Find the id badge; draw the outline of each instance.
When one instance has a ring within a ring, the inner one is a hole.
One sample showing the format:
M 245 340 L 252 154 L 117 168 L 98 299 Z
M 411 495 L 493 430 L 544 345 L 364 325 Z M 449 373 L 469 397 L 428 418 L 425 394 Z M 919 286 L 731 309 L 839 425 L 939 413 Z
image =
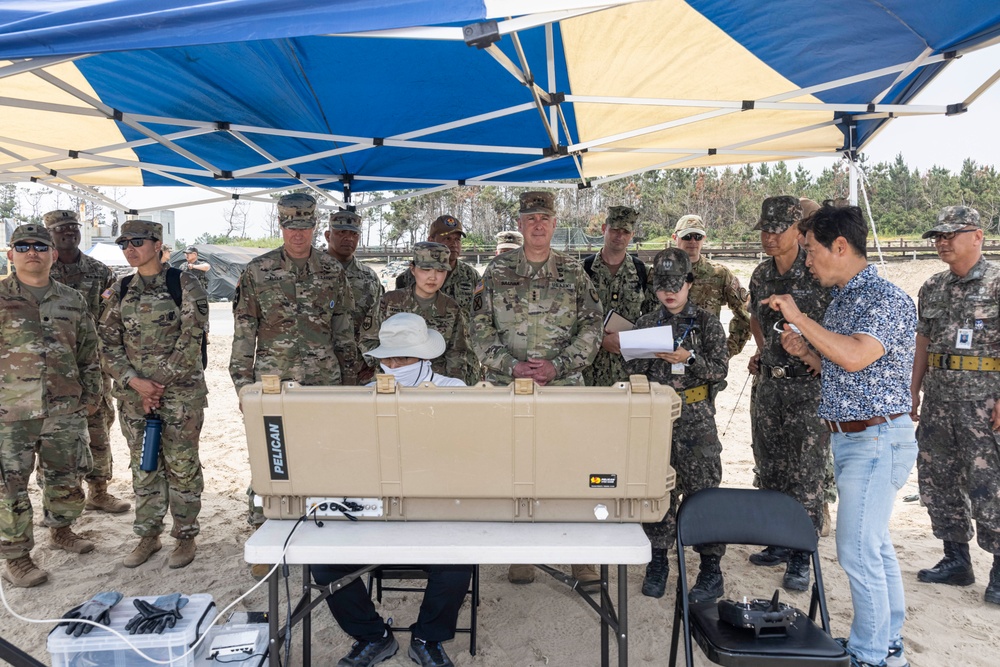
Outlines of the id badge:
M 958 329 L 955 344 L 956 349 L 964 350 L 968 350 L 972 348 L 973 329 Z
M 687 366 L 683 363 L 676 363 L 671 365 L 671 373 L 674 375 L 684 375 Z

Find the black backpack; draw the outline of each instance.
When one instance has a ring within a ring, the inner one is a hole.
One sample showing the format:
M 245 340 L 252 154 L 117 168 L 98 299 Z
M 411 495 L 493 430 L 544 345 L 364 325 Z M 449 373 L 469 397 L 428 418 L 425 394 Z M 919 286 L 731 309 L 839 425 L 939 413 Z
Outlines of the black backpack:
M 166 274 L 166 281 L 168 292 L 179 309 L 182 304 L 181 270 L 173 267 L 168 267 Z M 122 282 L 119 297 L 119 303 L 124 300 L 129 288 L 130 283 L 135 274 L 131 274 L 122 278 Z M 203 369 L 207 369 L 207 338 L 203 332 L 201 339 L 201 346 Z
M 628 255 L 632 260 L 636 270 L 639 283 L 639 293 L 644 295 L 647 285 L 647 268 L 643 261 L 637 255 Z M 583 260 L 583 266 L 588 276 L 593 280 L 593 263 L 596 257 L 596 254 L 587 255 Z

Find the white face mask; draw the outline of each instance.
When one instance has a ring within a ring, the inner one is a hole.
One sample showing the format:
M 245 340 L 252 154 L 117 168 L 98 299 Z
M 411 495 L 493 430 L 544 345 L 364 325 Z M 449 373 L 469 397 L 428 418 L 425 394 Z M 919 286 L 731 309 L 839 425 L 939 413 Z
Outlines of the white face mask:
M 380 363 L 381 368 L 383 373 L 393 375 L 398 383 L 403 386 L 416 386 L 421 382 L 430 380 L 432 373 L 429 363 L 422 360 L 416 363 L 396 368 L 390 368 L 384 364 Z

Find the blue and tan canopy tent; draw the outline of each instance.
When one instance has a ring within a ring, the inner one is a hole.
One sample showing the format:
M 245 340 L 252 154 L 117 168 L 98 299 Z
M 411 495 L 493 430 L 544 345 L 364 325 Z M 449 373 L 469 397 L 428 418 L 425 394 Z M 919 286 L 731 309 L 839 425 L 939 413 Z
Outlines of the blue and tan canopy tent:
M 75 186 L 106 206 L 126 210 L 92 186 L 193 186 L 206 191 L 202 203 L 229 200 L 238 186 L 244 199 L 270 201 L 268 194 L 295 187 L 312 189 L 334 207 L 349 202 L 351 192 L 498 184 L 580 188 L 656 168 L 693 167 L 835 155 L 854 156 L 887 125 L 913 115 L 964 113 L 1000 75 L 971 84 L 968 97 L 935 105 L 912 105 L 915 94 L 956 57 L 1000 43 L 1000 4 L 994 0 L 843 0 L 832 4 L 803 0 L 343 0 L 104 0 L 39 0 L 0 4 L 0 182 L 41 182 L 59 190 Z

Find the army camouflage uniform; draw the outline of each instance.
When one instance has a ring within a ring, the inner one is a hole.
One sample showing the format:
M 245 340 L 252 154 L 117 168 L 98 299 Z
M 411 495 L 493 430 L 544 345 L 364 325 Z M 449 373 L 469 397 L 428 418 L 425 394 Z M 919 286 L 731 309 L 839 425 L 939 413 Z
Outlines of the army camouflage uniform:
M 80 481 L 92 466 L 86 423 L 86 410 L 100 402 L 102 381 L 99 364 L 97 331 L 81 294 L 53 280 L 41 303 L 13 275 L 0 282 L 0 475 L 0 559 L 14 559 L 26 556 L 34 546 L 33 513 L 27 490 L 37 453 L 45 526 L 59 528 L 71 525 L 84 509 L 85 497 Z
M 50 272 L 52 278 L 78 291 L 84 296 L 96 327 L 99 321 L 103 304 L 101 294 L 115 282 L 115 276 L 112 270 L 103 263 L 80 252 L 78 261 L 71 264 L 55 261 Z M 93 460 L 93 467 L 86 477 L 87 482 L 106 482 L 112 480 L 113 468 L 113 456 L 109 434 L 115 415 L 114 408 L 111 402 L 112 380 L 105 374 L 99 410 L 95 413 L 87 417 L 87 426 L 90 438 L 90 449 Z
M 550 360 L 557 370 L 552 385 L 583 385 L 582 371 L 593 362 L 603 336 L 603 309 L 596 291 L 580 263 L 552 249 L 545 264 L 536 272 L 526 258 L 522 248 L 497 255 L 487 268 L 474 296 L 471 336 L 473 347 L 484 368 L 485 379 L 494 384 L 508 384 L 513 381 L 513 370 L 518 362 L 536 358 Z
M 1000 394 L 1000 371 L 951 370 L 929 364 L 922 383 L 924 395 L 917 434 L 919 447 L 917 465 L 920 496 L 927 508 L 935 537 L 947 542 L 968 543 L 973 535 L 972 519 L 976 521 L 977 544 L 992 554 L 1000 554 L 1000 435 L 991 429 L 991 412 Z M 963 278 L 947 270 L 933 276 L 920 288 L 917 333 L 929 338 L 928 353 L 969 357 L 1000 358 L 1000 266 L 981 258 Z M 968 349 L 957 348 L 959 328 L 972 331 Z
M 682 498 L 701 489 L 718 487 L 722 477 L 722 445 L 719 439 L 715 419 L 714 393 L 709 386 L 721 382 L 728 373 L 728 354 L 725 331 L 717 317 L 689 300 L 681 313 L 672 314 L 661 305 L 658 310 L 640 317 L 635 329 L 670 326 L 678 346 L 695 352 L 695 360 L 685 367 L 683 374 L 674 374 L 670 363 L 660 359 L 636 359 L 625 363 L 629 374 L 644 374 L 648 379 L 671 387 L 680 394 L 685 390 L 708 386 L 707 398 L 684 403 L 680 415 L 673 425 L 670 462 L 676 473 L 676 487 L 671 491 L 670 508 L 661 522 L 641 524 L 654 549 L 667 549 L 676 542 L 676 511 Z M 722 556 L 725 552 L 725 544 L 711 544 L 695 548 L 700 554 Z
M 782 318 L 780 313 L 761 303 L 764 299 L 776 294 L 791 294 L 805 315 L 821 323 L 831 297 L 830 289 L 822 287 L 807 269 L 805 250 L 799 249 L 797 257 L 789 270 L 780 275 L 774 258 L 765 259 L 753 272 L 750 283 L 750 308 L 760 325 L 764 340 L 760 355 L 760 372 L 757 378 L 751 415 L 753 447 L 760 478 L 760 488 L 780 491 L 796 499 L 805 507 L 817 530 L 822 528 L 825 495 L 824 484 L 830 452 L 830 434 L 817 413 L 820 400 L 821 379 L 813 376 L 799 359 L 787 354 L 781 344 L 781 335 L 772 329 Z
M 383 286 L 376 272 L 366 265 L 358 261 L 355 256 L 346 265 L 342 265 L 351 288 L 354 304 L 351 315 L 355 340 L 360 343 L 363 334 L 362 325 L 368 315 L 372 313 L 385 291 Z
M 411 313 L 419 315 L 425 320 L 427 327 L 440 333 L 445 338 L 446 348 L 443 355 L 431 361 L 432 370 L 440 375 L 461 379 L 469 386 L 479 380 L 479 364 L 469 342 L 469 315 L 450 297 L 438 291 L 432 304 L 425 306 L 421 305 L 412 286 L 407 289 L 389 291 L 382 296 L 377 306 L 365 319 L 362 329 L 362 338 L 359 346 L 362 354 L 380 346 L 378 335 L 382 322 L 396 313 Z
M 613 309 L 621 316 L 633 322 L 637 321 L 642 312 L 644 295 L 636 268 L 631 256 L 627 255 L 616 274 L 612 276 L 599 251 L 593 257 L 591 280 L 605 309 L 605 316 Z M 613 354 L 600 347 L 592 365 L 584 369 L 583 373 L 585 382 L 588 386 L 609 386 L 628 378 L 623 358 L 620 354 Z
M 229 371 L 237 391 L 269 374 L 306 385 L 355 385 L 358 359 L 351 315 L 355 307 L 353 295 L 344 270 L 336 259 L 313 249 L 301 271 L 280 247 L 251 260 L 241 276 L 234 299 L 235 334 Z
M 471 311 L 473 299 L 473 293 L 480 281 L 480 275 L 473 266 L 458 259 L 455 266 L 450 270 L 446 279 L 439 292 L 453 298 L 466 313 Z M 395 285 L 397 290 L 412 287 L 414 280 L 411 272 L 407 269 L 396 277 Z
M 163 532 L 163 521 L 169 508 L 173 521 L 171 535 L 179 540 L 198 536 L 203 478 L 198 448 L 208 392 L 202 365 L 201 344 L 209 319 L 208 297 L 199 280 L 185 271 L 181 276 L 182 300 L 179 310 L 168 290 L 166 280 L 167 265 L 163 265 L 161 273 L 151 276 L 133 274 L 125 297 L 121 298 L 122 280 L 104 293 L 105 307 L 99 330 L 104 368 L 116 381 L 114 396 L 118 399 L 119 423 L 130 450 L 130 462 L 136 501 L 133 531 L 142 538 L 156 536 Z M 140 469 L 145 423 L 142 396 L 128 385 L 135 377 L 153 380 L 165 386 L 157 413 L 162 420 L 160 463 L 156 471 L 147 472 Z

